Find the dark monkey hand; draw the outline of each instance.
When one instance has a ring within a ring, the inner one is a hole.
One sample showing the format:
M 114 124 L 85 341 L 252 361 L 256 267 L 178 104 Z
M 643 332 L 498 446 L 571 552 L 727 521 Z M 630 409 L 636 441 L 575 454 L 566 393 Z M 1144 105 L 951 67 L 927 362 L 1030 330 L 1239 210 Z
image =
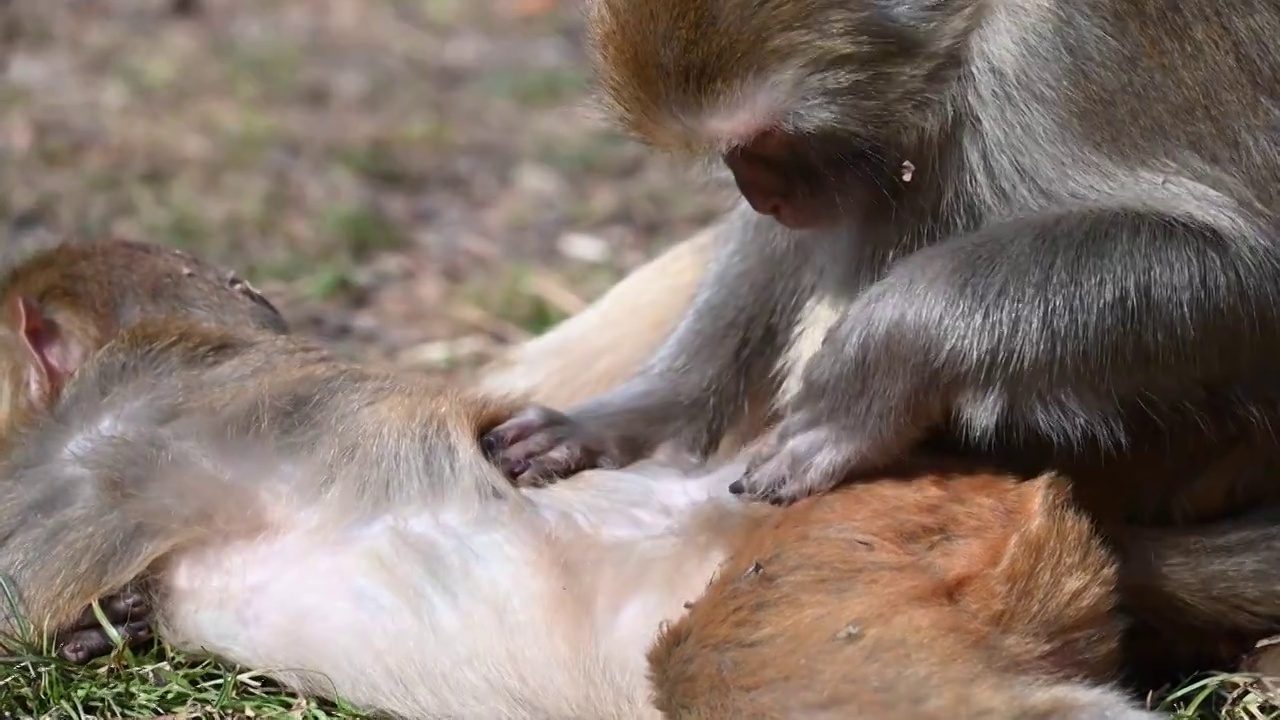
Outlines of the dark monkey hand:
M 887 284 L 871 288 L 829 332 L 822 347 L 805 368 L 800 388 L 790 403 L 788 412 L 773 432 L 749 449 L 750 457 L 745 475 L 730 487 L 732 492 L 784 505 L 810 495 L 827 491 L 844 481 L 878 470 L 902 457 L 942 419 L 949 406 L 933 366 L 929 342 L 913 342 L 927 339 L 928 335 L 913 335 L 900 326 L 905 314 L 889 309 L 902 307 L 892 296 L 897 291 Z
M 99 604 L 104 616 L 127 647 L 135 647 L 149 641 L 152 637 L 150 618 L 151 610 L 143 594 L 133 589 L 128 589 L 102 599 Z M 58 655 L 73 663 L 83 664 L 93 659 L 110 654 L 116 647 L 108 631 L 101 625 L 92 608 L 88 607 L 72 626 L 60 633 L 57 641 Z
M 597 433 L 564 413 L 542 406 L 533 406 L 492 430 L 481 438 L 481 446 L 486 455 L 518 486 L 540 487 L 583 470 L 600 467 L 617 467 L 620 453 L 615 445 L 602 433 Z

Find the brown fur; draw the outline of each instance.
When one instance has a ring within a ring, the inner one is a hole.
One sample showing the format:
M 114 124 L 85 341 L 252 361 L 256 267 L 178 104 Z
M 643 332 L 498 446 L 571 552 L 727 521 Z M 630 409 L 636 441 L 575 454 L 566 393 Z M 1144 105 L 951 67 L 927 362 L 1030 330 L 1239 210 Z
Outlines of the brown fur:
M 16 416 L 49 403 L 53 396 L 31 392 L 31 377 L 40 372 L 27 348 L 15 303 L 27 301 L 53 329 L 59 343 L 70 357 L 81 360 L 102 346 L 123 327 L 147 318 L 164 317 L 176 311 L 205 322 L 263 328 L 277 333 L 287 332 L 287 325 L 274 307 L 235 274 L 221 269 L 181 251 L 150 244 L 118 239 L 63 244 L 39 253 L 10 269 L 0 281 L 0 372 L 4 385 L 12 391 L 0 395 L 0 437 Z
M 1050 717 L 1057 704 L 1031 690 L 1045 679 L 1108 683 L 1119 674 L 1121 625 L 1117 611 L 1116 564 L 1086 518 L 1071 506 L 1067 482 L 1049 476 L 1020 484 L 1007 477 L 968 473 L 885 480 L 839 490 L 827 497 L 803 501 L 779 513 L 748 538 L 685 618 L 663 631 L 649 656 L 659 706 L 670 718 L 907 717 L 919 718 Z

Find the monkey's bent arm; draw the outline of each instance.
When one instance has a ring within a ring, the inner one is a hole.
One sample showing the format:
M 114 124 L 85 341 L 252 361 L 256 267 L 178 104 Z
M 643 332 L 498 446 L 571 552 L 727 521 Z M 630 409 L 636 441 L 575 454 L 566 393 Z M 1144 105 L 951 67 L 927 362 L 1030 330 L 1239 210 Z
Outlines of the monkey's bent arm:
M 245 526 L 253 525 L 253 508 L 246 493 L 161 436 L 133 429 L 130 437 L 100 437 L 93 446 L 59 447 L 60 452 L 44 456 L 32 453 L 7 466 L 6 482 L 0 486 L 0 570 L 18 589 L 22 615 L 39 632 L 55 632 L 64 628 L 91 602 L 116 591 L 143 575 L 152 563 L 182 545 L 203 539 L 207 534 L 231 530 L 227 519 L 238 516 Z M 12 627 L 7 606 L 0 615 Z
M 769 382 L 785 340 L 784 335 L 796 317 L 808 279 L 802 268 L 811 261 L 810 248 L 772 220 L 757 216 L 744 202 L 729 215 L 720 231 L 722 236 L 712 265 L 701 282 L 689 309 L 643 370 L 614 390 L 576 407 L 568 413 L 578 422 L 627 435 L 638 435 L 637 452 L 647 451 L 663 440 L 673 439 L 684 449 L 703 456 L 714 450 L 728 426 L 743 414 L 747 400 L 759 386 Z
M 1088 439 L 1124 440 L 1115 409 L 1126 402 L 1190 401 L 1211 384 L 1240 387 L 1240 378 L 1263 380 L 1272 361 L 1262 349 L 1275 346 L 1280 320 L 1280 242 L 1262 232 L 1226 231 L 1197 220 L 1152 211 L 1096 208 L 1040 214 L 1002 222 L 910 255 L 859 298 L 806 372 L 800 405 L 816 409 L 818 422 L 840 421 L 890 434 L 906 431 L 920 416 L 936 420 L 939 406 L 951 405 L 965 429 L 980 435 L 990 432 L 995 418 L 1007 412 L 1025 426 L 1065 444 Z

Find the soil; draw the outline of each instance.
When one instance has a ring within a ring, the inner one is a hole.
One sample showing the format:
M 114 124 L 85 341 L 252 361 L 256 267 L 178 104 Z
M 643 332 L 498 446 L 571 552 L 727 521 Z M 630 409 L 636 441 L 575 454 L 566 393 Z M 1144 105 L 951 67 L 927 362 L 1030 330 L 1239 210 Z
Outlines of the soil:
M 0 59 L 0 217 L 4 259 L 64 239 L 117 235 L 176 245 L 238 270 L 281 305 L 297 329 L 320 334 L 345 354 L 433 371 L 474 363 L 578 310 L 629 269 L 715 218 L 727 205 L 730 193 L 615 132 L 594 108 L 579 0 L 0 0 Z

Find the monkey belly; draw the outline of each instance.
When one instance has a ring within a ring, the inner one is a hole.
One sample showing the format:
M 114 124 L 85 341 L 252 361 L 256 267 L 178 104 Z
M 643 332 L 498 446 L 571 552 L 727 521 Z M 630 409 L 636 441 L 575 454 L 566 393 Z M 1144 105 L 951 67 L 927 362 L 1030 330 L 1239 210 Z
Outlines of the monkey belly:
M 527 503 L 496 503 L 468 511 L 428 506 L 337 526 L 312 512 L 254 539 L 189 552 L 171 559 L 159 576 L 161 636 L 180 649 L 211 654 L 264 672 L 305 693 L 339 696 L 350 702 L 411 717 L 654 718 L 643 656 L 662 622 L 676 619 L 707 584 L 725 554 L 721 543 L 704 543 L 691 551 L 680 528 L 715 527 L 696 521 L 720 495 L 733 508 L 722 478 L 697 482 L 660 465 L 647 475 L 625 470 L 587 473 L 577 482 L 524 493 Z

